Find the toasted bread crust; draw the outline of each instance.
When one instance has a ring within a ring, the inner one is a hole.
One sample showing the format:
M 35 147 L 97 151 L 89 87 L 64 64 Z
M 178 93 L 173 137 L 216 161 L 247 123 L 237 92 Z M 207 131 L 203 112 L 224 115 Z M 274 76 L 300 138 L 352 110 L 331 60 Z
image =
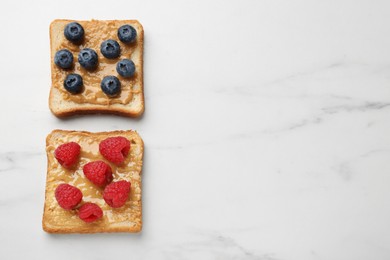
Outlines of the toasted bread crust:
M 73 222 L 79 221 L 74 225 L 70 225 L 68 226 L 64 225 L 55 219 L 57 210 L 50 209 L 49 202 L 53 194 L 51 190 L 49 190 L 50 185 L 49 176 L 52 170 L 52 156 L 47 149 L 47 170 L 44 211 L 43 213 L 42 224 L 43 230 L 49 233 L 96 233 L 127 232 L 132 233 L 141 231 L 142 227 L 142 212 L 141 189 L 141 177 L 137 181 L 139 185 L 139 191 L 134 191 L 139 199 L 139 201 L 134 201 L 137 203 L 136 212 L 136 216 L 130 215 L 128 217 L 129 221 L 133 225 L 128 225 L 121 223 L 110 223 L 102 222 L 95 224 L 87 223 L 83 223 L 79 220 L 70 220 Z M 138 174 L 139 176 L 142 170 L 142 166 L 144 143 L 138 134 L 134 131 L 121 131 L 99 132 L 93 133 L 85 131 L 76 131 L 58 130 L 53 130 L 46 138 L 46 148 L 53 145 L 56 147 L 61 143 L 57 143 L 58 137 L 65 137 L 69 135 L 78 136 L 83 136 L 84 139 L 90 136 L 105 138 L 113 136 L 123 136 L 135 142 L 139 147 L 139 153 L 136 157 L 136 162 L 140 167 Z M 75 212 L 70 212 L 70 216 L 75 215 Z
M 140 43 L 138 48 L 139 48 L 141 55 L 139 62 L 139 66 L 141 70 L 137 72 L 140 73 L 140 79 L 138 83 L 140 86 L 140 91 L 135 107 L 121 104 L 110 105 L 88 104 L 81 104 L 71 101 L 63 100 L 52 84 L 49 96 L 49 108 L 54 115 L 58 117 L 66 117 L 78 114 L 93 114 L 97 113 L 108 114 L 113 114 L 130 117 L 138 117 L 143 114 L 145 107 L 143 73 L 143 59 L 144 31 L 142 25 L 136 20 L 125 20 L 122 22 L 133 24 L 137 24 L 138 30 L 137 41 Z M 55 23 L 71 22 L 75 20 L 57 19 L 52 21 L 50 25 L 50 37 L 51 59 L 52 83 L 54 80 L 54 56 L 55 52 L 52 51 L 54 47 L 55 35 L 64 32 L 59 32 L 54 29 Z M 106 20 L 105 22 L 116 21 L 114 20 Z

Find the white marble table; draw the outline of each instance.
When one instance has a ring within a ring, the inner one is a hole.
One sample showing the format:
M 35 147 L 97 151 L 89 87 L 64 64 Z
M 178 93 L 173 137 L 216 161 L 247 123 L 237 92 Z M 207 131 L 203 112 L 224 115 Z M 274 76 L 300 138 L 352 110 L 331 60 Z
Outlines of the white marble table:
M 196 1 L 185 3 L 181 1 L 61 1 L 7 1 L 0 10 L 1 87 L 0 184 L 0 259 L 248 259 L 271 260 L 381 260 L 390 259 L 390 4 L 387 0 L 269 1 Z M 122 129 L 137 129 L 146 143 L 143 179 L 144 226 L 141 234 L 52 235 L 43 232 L 41 226 L 46 168 L 45 136 L 55 128 L 94 131 Z M 145 31 L 145 77 L 146 111 L 141 119 L 102 115 L 75 117 L 64 120 L 57 119 L 50 113 L 47 102 L 50 83 L 48 25 L 54 18 L 89 19 L 118 19 L 137 18 L 143 23 Z

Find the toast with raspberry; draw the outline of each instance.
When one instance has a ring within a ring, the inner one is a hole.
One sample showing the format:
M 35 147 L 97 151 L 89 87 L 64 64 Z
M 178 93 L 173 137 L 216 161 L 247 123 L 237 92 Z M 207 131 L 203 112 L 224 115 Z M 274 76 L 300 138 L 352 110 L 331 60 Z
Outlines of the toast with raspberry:
M 88 233 L 111 232 L 140 232 L 142 227 L 141 175 L 143 159 L 144 143 L 136 131 L 129 131 L 95 132 L 55 130 L 48 135 L 46 140 L 47 164 L 47 172 L 44 210 L 42 224 L 44 231 L 51 233 Z
M 51 67 L 51 86 L 49 98 L 49 107 L 53 114 L 58 117 L 70 116 L 75 114 L 96 113 L 109 113 L 132 117 L 140 116 L 144 110 L 143 71 L 143 51 L 144 33 L 142 25 L 137 20 L 110 20 L 104 21 L 94 20 L 88 21 L 54 20 L 50 25 Z

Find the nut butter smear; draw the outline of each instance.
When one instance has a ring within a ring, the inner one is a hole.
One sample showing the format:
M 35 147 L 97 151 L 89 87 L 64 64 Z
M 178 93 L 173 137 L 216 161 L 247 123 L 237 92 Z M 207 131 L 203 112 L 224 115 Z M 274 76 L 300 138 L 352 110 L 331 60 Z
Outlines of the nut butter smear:
M 131 102 L 134 93 L 140 93 L 140 86 L 137 86 L 137 82 L 141 82 L 140 68 L 141 64 L 137 47 L 139 43 L 139 34 L 135 42 L 130 44 L 125 44 L 120 41 L 117 36 L 118 28 L 126 23 L 122 21 L 113 21 L 105 22 L 93 20 L 88 22 L 82 21 L 77 21 L 83 26 L 85 33 L 84 40 L 79 46 L 67 40 L 63 34 L 56 36 L 61 38 L 59 46 L 55 46 L 54 51 L 56 52 L 61 49 L 67 49 L 72 52 L 74 59 L 74 68 L 67 70 L 63 70 L 54 65 L 54 77 L 53 84 L 61 93 L 65 100 L 70 100 L 77 103 L 85 103 L 105 105 L 116 104 L 127 104 Z M 96 51 L 99 63 L 97 68 L 92 71 L 88 71 L 81 67 L 77 58 L 80 51 L 85 48 L 90 48 Z M 121 86 L 121 93 L 116 97 L 109 97 L 102 92 L 100 85 L 101 81 L 104 77 L 109 75 L 116 76 L 120 80 Z M 76 73 L 81 75 L 83 79 L 84 91 L 79 94 L 71 94 L 64 89 L 63 84 L 65 77 L 71 73 Z M 121 50 L 120 58 L 112 59 L 108 59 L 103 56 L 100 51 L 100 44 L 107 39 L 113 39 L 119 43 Z M 133 60 L 136 67 L 136 71 L 133 77 L 129 78 L 120 77 L 116 70 L 116 65 L 118 61 L 125 58 Z M 137 26 L 130 23 L 137 31 Z
M 100 137 L 82 136 L 70 133 L 66 136 L 60 135 L 54 137 L 59 143 L 76 142 L 81 146 L 80 160 L 73 170 L 66 169 L 60 165 L 54 156 L 55 147 L 51 145 L 47 147 L 48 157 L 48 163 L 52 166 L 52 170 L 48 176 L 47 198 L 49 210 L 53 212 L 56 219 L 52 222 L 59 222 L 66 226 L 85 226 L 85 223 L 74 212 L 78 210 L 63 210 L 56 201 L 54 193 L 57 186 L 62 183 L 67 183 L 80 189 L 83 194 L 83 199 L 77 208 L 86 202 L 93 202 L 100 206 L 103 211 L 103 217 L 95 222 L 87 225 L 99 225 L 105 223 L 129 223 L 129 216 L 140 218 L 139 212 L 141 195 L 141 182 L 139 173 L 141 165 L 133 160 L 141 148 L 140 144 L 133 140 L 129 139 L 131 143 L 130 151 L 123 165 L 119 166 L 109 162 L 99 153 L 99 143 L 107 137 L 102 138 Z M 126 180 L 131 182 L 131 190 L 129 198 L 125 205 L 119 208 L 111 208 L 104 200 L 102 194 L 105 187 L 99 187 L 90 182 L 83 174 L 83 166 L 88 163 L 97 160 L 103 160 L 111 166 L 113 173 L 113 181 Z

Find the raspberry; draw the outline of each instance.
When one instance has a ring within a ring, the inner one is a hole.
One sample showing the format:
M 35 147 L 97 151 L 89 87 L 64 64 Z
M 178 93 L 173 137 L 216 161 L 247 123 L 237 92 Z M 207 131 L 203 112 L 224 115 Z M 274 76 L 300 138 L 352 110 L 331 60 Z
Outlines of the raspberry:
M 97 205 L 93 203 L 89 203 L 89 202 L 84 204 L 79 208 L 79 212 L 78 214 L 79 216 L 83 221 L 88 223 L 93 222 L 103 216 L 103 212 L 101 208 Z
M 58 203 L 62 208 L 67 210 L 74 209 L 81 201 L 83 196 L 81 191 L 77 188 L 68 184 L 61 184 L 56 188 L 55 192 L 55 196 Z
M 73 165 L 77 163 L 79 155 L 80 155 L 80 147 L 77 143 L 73 142 L 69 142 L 61 145 L 57 147 L 54 153 L 55 157 L 58 161 L 60 164 L 66 168 L 71 168 Z
M 83 171 L 85 176 L 93 183 L 98 186 L 102 187 L 111 182 L 113 178 L 112 173 L 111 167 L 106 163 L 102 161 L 93 161 L 95 162 L 90 162 L 85 165 L 84 164 Z
M 103 197 L 107 204 L 112 207 L 114 208 L 118 208 L 124 205 L 128 199 L 131 187 L 131 183 L 127 181 L 121 180 L 123 181 L 114 182 L 106 186 L 106 187 L 103 193 Z
M 128 139 L 118 136 L 120 137 L 111 137 L 104 140 L 99 144 L 99 150 L 102 155 L 108 160 L 116 164 L 120 164 L 124 162 L 125 158 L 128 154 L 130 149 L 130 142 Z

